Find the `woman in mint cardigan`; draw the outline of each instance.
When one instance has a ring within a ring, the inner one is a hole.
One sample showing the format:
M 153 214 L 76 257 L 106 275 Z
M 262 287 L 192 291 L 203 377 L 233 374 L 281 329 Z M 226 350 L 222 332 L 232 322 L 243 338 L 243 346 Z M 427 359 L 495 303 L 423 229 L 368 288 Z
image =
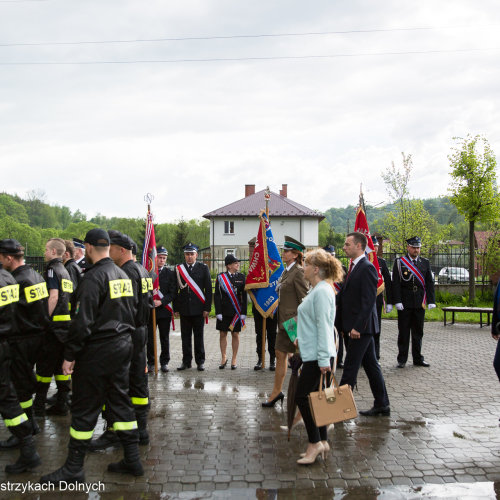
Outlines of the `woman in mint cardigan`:
M 303 464 L 312 464 L 320 453 L 322 457 L 330 449 L 327 440 L 327 430 L 326 426 L 318 428 L 314 422 L 309 405 L 308 397 L 310 393 L 318 390 L 321 374 L 331 371 L 330 359 L 336 355 L 334 331 L 335 313 L 335 294 L 332 282 L 341 282 L 343 274 L 341 263 L 335 257 L 320 249 L 309 252 L 305 255 L 304 277 L 313 287 L 298 307 L 297 330 L 297 340 L 303 362 L 302 370 L 297 384 L 296 400 L 307 431 L 309 442 L 307 450 L 296 463 Z

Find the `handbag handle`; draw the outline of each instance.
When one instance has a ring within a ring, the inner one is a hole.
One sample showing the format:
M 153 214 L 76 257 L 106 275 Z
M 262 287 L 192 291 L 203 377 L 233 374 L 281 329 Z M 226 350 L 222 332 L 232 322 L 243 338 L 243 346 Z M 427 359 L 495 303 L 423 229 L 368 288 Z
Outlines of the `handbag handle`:
M 333 372 L 329 372 L 331 373 L 331 383 L 329 387 L 324 389 L 334 388 L 337 387 L 337 392 L 338 390 L 339 395 L 342 394 L 340 387 L 337 382 L 336 380 Z M 318 392 L 318 399 L 321 399 L 325 391 L 323 389 L 323 379 L 324 375 L 325 374 L 321 373 Z

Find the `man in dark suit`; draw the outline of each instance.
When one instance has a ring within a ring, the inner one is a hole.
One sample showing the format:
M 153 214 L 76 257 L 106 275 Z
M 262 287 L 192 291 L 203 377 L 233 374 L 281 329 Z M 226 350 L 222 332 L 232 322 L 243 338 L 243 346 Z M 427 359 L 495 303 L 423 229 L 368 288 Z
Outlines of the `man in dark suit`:
M 158 325 L 161 349 L 160 360 L 161 371 L 165 373 L 169 371 L 168 364 L 170 360 L 169 339 L 169 335 L 172 318 L 171 304 L 177 293 L 175 273 L 166 266 L 168 252 L 164 246 L 157 247 L 157 264 L 159 284 L 159 299 L 154 299 L 156 324 Z M 151 374 L 154 370 L 154 335 L 152 329 L 152 320 L 150 320 L 148 328 L 148 344 L 147 348 L 148 356 L 148 370 Z
M 183 247 L 185 259 L 185 263 L 176 267 L 177 287 L 177 294 L 174 303 L 174 310 L 180 314 L 183 359 L 182 364 L 176 369 L 183 370 L 191 367 L 192 359 L 192 335 L 194 338 L 195 359 L 198 371 L 204 371 L 205 355 L 203 335 L 204 321 L 208 318 L 212 302 L 212 286 L 210 272 L 206 264 L 197 262 L 197 253 L 198 247 L 191 242 Z
M 395 260 L 392 279 L 392 290 L 395 306 L 398 311 L 398 368 L 404 368 L 408 358 L 410 335 L 412 340 L 412 357 L 414 366 L 430 367 L 429 363 L 425 362 L 421 353 L 426 304 L 429 309 L 435 308 L 434 277 L 432 273 L 429 261 L 419 256 L 421 248 L 421 239 L 416 236 L 407 240 L 407 254 Z
M 376 308 L 376 297 L 378 278 L 377 271 L 365 255 L 367 240 L 366 235 L 357 232 L 347 234 L 343 249 L 347 257 L 351 259 L 349 271 L 339 294 L 339 302 L 340 322 L 344 335 L 349 336 L 349 340 L 342 378 L 339 385 L 348 384 L 352 387 L 356 386 L 359 368 L 362 364 L 368 378 L 374 399 L 374 404 L 372 409 L 358 412 L 364 416 L 390 415 L 389 399 L 380 366 L 376 359 L 373 335 L 379 332 Z
M 372 241 L 374 246 L 375 254 L 377 255 L 379 266 L 384 282 L 384 292 L 379 293 L 377 296 L 376 306 L 379 326 L 379 333 L 374 334 L 375 349 L 377 361 L 380 359 L 380 343 L 381 325 L 382 311 L 384 303 L 384 293 L 385 291 L 386 303 L 386 312 L 390 313 L 393 307 L 392 296 L 392 282 L 390 273 L 386 262 L 383 258 L 378 256 L 379 243 L 376 237 L 372 235 Z

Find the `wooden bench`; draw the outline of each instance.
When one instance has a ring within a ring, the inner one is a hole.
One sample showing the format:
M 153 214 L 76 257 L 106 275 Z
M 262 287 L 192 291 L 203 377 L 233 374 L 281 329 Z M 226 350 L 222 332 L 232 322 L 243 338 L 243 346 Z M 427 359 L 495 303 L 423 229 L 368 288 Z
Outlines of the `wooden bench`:
M 446 317 L 447 312 L 452 312 L 452 319 L 451 324 L 455 324 L 455 313 L 459 312 L 480 313 L 480 328 L 484 327 L 483 326 L 483 314 L 487 314 L 487 321 L 486 326 L 490 326 L 491 322 L 490 321 L 490 316 L 493 312 L 493 308 L 481 307 L 443 307 L 442 310 L 444 313 L 444 326 L 447 326 Z

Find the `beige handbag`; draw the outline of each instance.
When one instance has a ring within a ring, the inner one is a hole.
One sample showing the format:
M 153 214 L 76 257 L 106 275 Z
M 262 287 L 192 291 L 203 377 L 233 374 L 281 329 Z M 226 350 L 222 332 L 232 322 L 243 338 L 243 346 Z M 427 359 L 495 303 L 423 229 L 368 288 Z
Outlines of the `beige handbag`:
M 313 418 L 317 426 L 319 427 L 342 421 L 348 420 L 357 417 L 357 409 L 351 388 L 348 384 L 339 387 L 332 372 L 331 377 L 332 381 L 331 386 L 322 391 L 323 383 L 323 374 L 321 374 L 319 388 L 318 392 L 311 392 L 309 395 L 309 402 Z

